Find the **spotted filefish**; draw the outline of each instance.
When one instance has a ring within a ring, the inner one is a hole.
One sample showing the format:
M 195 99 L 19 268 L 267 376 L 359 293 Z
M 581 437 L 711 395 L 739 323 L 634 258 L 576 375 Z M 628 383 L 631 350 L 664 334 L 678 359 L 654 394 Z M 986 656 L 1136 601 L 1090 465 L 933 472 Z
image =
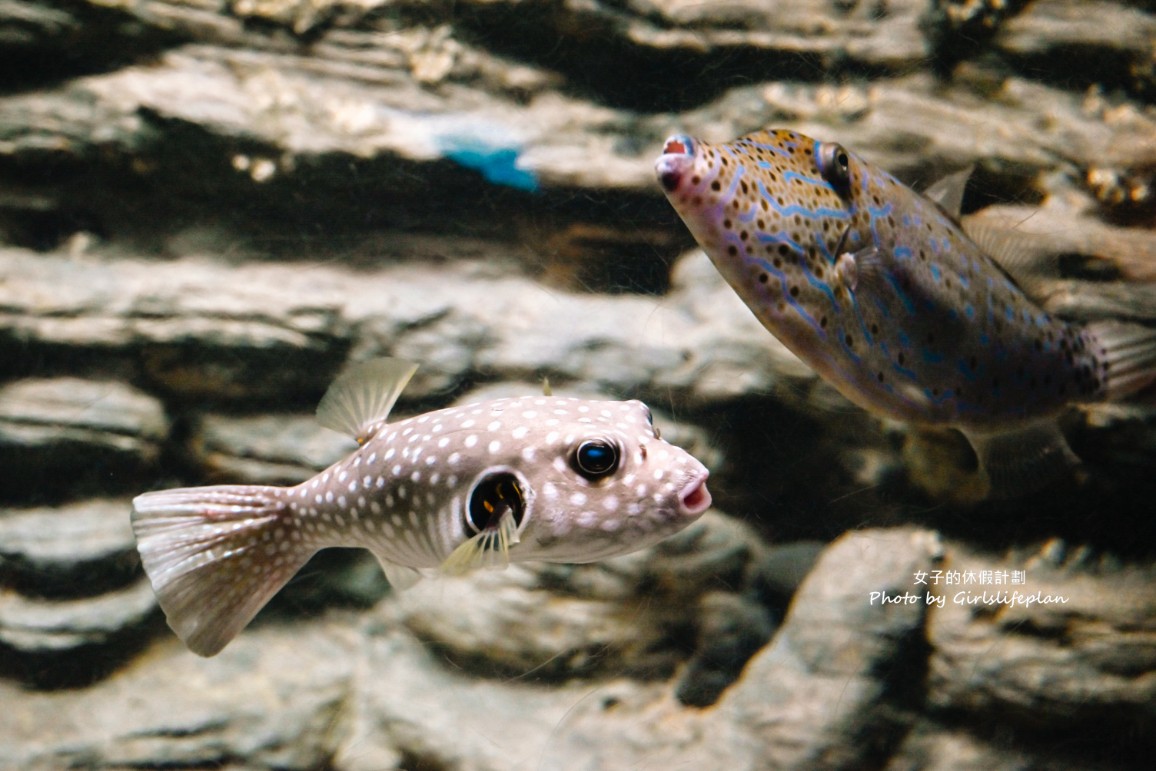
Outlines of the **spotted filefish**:
M 920 194 L 837 143 L 819 141 L 790 130 L 766 130 L 718 145 L 680 134 L 668 138 L 656 163 L 656 176 L 672 205 L 721 274 L 772 334 L 855 404 L 882 416 L 918 424 L 956 427 L 969 439 L 990 482 L 999 494 L 1050 476 L 1076 462 L 1055 420 L 1069 404 L 1127 397 L 1156 378 L 1156 330 L 1110 321 L 1080 325 L 1055 317 L 1036 304 L 995 256 L 1013 257 L 1023 247 L 1023 235 L 963 229 L 957 216 L 967 173 L 956 175 Z
M 296 487 L 228 485 L 147 492 L 133 500 L 132 522 L 142 563 L 170 626 L 193 652 L 209 657 L 220 651 L 319 549 L 337 546 L 368 548 L 379 560 L 394 587 L 411 585 L 427 567 L 451 573 L 524 561 L 589 562 L 638 550 L 670 535 L 696 520 L 711 504 L 706 468 L 687 452 L 661 439 L 648 408 L 641 401 L 603 401 L 547 396 L 504 398 L 434 411 L 392 423 L 385 419 L 416 367 L 395 359 L 377 359 L 358 365 L 336 380 L 317 408 L 321 425 L 352 434 L 360 445 L 352 454 Z

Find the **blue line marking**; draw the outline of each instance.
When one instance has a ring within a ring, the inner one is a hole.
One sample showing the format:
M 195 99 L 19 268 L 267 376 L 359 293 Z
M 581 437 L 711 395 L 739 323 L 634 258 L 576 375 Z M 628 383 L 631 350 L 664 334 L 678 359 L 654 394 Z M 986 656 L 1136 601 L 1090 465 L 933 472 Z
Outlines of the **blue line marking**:
M 835 192 L 833 186 L 825 180 L 815 178 L 792 171 L 788 170 L 783 173 L 783 180 L 788 183 L 795 179 L 808 184 Z
M 756 263 L 770 274 L 772 274 L 779 278 L 782 289 L 782 298 L 793 308 L 814 328 L 823 336 L 825 335 L 814 318 L 789 294 L 789 284 L 785 273 L 773 267 L 771 263 L 761 258 L 757 258 Z
M 760 232 L 755 234 L 755 238 L 761 243 L 765 243 L 786 244 L 794 251 L 799 254 L 804 254 L 805 251 L 803 247 L 791 239 L 789 235 L 784 231 L 780 231 L 776 233 L 766 233 Z
M 904 307 L 908 314 L 914 315 L 916 311 L 915 306 L 911 299 L 899 285 L 897 280 L 893 274 L 889 273 L 884 273 L 886 280 L 891 286 L 893 290 Z M 904 343 L 905 347 L 908 343 Z
M 775 211 L 784 216 L 790 216 L 797 213 L 808 219 L 818 219 L 824 217 L 829 217 L 840 220 L 847 220 L 851 214 L 845 210 L 822 207 L 812 209 L 796 204 L 784 206 L 768 191 L 761 180 L 755 182 L 760 193 L 768 202 Z
M 748 140 L 743 143 L 749 146 L 769 151 L 780 156 L 790 158 L 790 153 L 777 146 Z

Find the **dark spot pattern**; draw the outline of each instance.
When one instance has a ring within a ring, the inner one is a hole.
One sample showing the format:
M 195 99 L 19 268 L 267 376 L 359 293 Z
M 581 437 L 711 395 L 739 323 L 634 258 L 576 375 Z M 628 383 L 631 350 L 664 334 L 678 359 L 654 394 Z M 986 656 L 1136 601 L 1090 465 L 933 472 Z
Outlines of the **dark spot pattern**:
M 900 420 L 988 427 L 1059 413 L 1069 401 L 1102 399 L 1108 379 L 1108 357 L 1086 331 L 1044 312 L 933 203 L 847 148 L 787 130 L 766 130 L 742 137 L 719 147 L 696 141 L 692 188 L 667 195 L 713 261 L 767 328 L 859 405 Z M 692 200 L 708 196 L 710 201 L 697 206 Z

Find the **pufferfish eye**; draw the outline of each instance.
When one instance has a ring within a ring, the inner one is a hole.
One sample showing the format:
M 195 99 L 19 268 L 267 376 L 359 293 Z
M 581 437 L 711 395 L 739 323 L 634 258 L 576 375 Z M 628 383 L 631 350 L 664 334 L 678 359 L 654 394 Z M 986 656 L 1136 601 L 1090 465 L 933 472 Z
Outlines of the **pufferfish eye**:
M 836 143 L 821 143 L 816 158 L 817 164 L 820 173 L 826 181 L 840 191 L 844 190 L 850 182 L 850 160 L 849 155 L 843 147 Z
M 582 476 L 591 481 L 596 481 L 616 471 L 619 464 L 619 450 L 616 444 L 600 439 L 582 441 L 575 450 L 572 461 L 574 467 Z

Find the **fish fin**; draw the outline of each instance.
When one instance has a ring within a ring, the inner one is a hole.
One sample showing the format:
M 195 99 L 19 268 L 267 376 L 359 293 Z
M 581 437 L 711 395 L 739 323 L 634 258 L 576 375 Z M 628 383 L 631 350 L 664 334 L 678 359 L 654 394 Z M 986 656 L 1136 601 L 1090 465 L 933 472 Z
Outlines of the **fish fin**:
M 376 551 L 371 549 L 381 566 L 392 589 L 397 590 L 407 589 L 418 583 L 423 577 L 422 573 L 417 569 L 396 563 Z
M 131 521 L 142 563 L 170 627 L 193 652 L 206 657 L 215 655 L 247 625 L 258 612 L 306 562 L 314 551 L 293 538 L 296 526 L 284 501 L 282 488 L 250 485 L 226 485 L 211 487 L 173 489 L 143 494 L 134 499 Z
M 521 540 L 516 532 L 517 524 L 512 511 L 506 511 L 500 519 L 497 526 L 483 530 L 458 546 L 441 565 L 441 570 L 448 575 L 460 575 L 475 569 L 484 567 L 503 568 L 509 566 L 509 547 Z
M 941 178 L 928 187 L 923 193 L 928 198 L 938 204 L 940 208 L 954 219 L 958 221 L 961 215 L 962 203 L 966 185 L 974 170 L 975 166 L 972 164 L 959 171 Z
M 1041 299 L 1046 293 L 1049 283 L 1060 275 L 1058 255 L 1041 246 L 1039 236 L 999 227 L 982 221 L 970 220 L 961 224 L 964 231 L 1024 292 L 1034 299 Z
M 992 497 L 1008 498 L 1038 489 L 1068 473 L 1081 462 L 1070 448 L 1055 419 L 1048 419 L 1035 422 L 1006 432 L 990 433 L 961 429 L 977 454 L 981 470 L 985 472 L 991 484 Z
M 1089 323 L 1087 328 L 1102 348 L 1102 358 L 1107 364 L 1106 396 L 1110 400 L 1121 400 L 1137 393 L 1156 381 L 1156 329 L 1136 324 L 1108 320 Z
M 879 291 L 885 287 L 888 267 L 884 252 L 875 246 L 869 246 L 854 252 L 844 252 L 837 257 L 835 272 L 837 282 L 856 292 L 860 286 L 872 291 Z
M 337 378 L 320 401 L 316 411 L 317 419 L 322 426 L 354 437 L 362 445 L 369 439 L 375 425 L 385 420 L 417 368 L 415 364 L 399 359 L 386 357 L 362 362 L 354 365 Z

